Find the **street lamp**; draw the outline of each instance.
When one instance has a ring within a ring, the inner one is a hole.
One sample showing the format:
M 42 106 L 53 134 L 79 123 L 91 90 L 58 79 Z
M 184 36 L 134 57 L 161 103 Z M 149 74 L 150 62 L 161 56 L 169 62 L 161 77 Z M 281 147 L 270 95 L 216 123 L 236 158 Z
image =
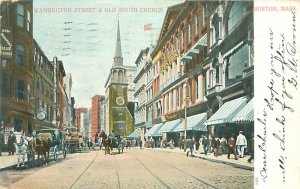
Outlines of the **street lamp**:
M 189 103 L 187 103 L 189 99 L 189 96 L 187 96 L 188 92 L 187 94 L 188 90 L 188 79 L 185 84 L 186 84 L 186 91 L 185 106 L 185 111 L 184 126 L 184 152 L 186 152 L 187 146 L 187 104 Z

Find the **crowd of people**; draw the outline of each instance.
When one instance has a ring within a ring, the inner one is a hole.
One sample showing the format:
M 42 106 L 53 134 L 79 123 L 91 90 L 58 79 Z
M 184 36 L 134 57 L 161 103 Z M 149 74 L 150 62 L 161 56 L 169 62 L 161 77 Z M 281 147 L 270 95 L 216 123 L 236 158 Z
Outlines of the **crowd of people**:
M 196 153 L 202 153 L 206 155 L 208 154 L 212 154 L 216 157 L 222 155 L 226 155 L 229 160 L 232 153 L 235 159 L 244 158 L 245 153 L 249 154 L 250 158 L 247 160 L 250 164 L 254 158 L 254 137 L 252 136 L 248 141 L 243 133 L 243 131 L 239 131 L 239 135 L 235 138 L 233 134 L 231 137 L 227 138 L 223 135 L 221 137 L 209 135 L 201 135 L 199 141 L 196 141 L 194 137 L 188 137 L 186 141 L 187 157 L 189 154 L 192 156 Z M 168 141 L 165 139 L 162 140 L 159 138 L 155 140 L 151 137 L 144 140 L 144 148 L 165 148 L 169 147 L 174 150 L 174 142 L 173 138 Z M 184 150 L 184 139 L 182 138 L 179 142 L 179 148 Z

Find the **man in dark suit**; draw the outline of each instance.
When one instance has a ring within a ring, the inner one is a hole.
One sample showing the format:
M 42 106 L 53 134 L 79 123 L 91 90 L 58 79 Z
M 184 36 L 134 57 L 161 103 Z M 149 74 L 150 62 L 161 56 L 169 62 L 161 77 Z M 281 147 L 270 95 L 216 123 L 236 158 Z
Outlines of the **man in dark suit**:
M 227 145 L 228 143 L 228 159 L 230 158 L 230 154 L 233 153 L 235 157 L 235 160 L 238 160 L 237 155 L 236 147 L 236 143 L 234 138 L 233 135 L 228 139 Z
M 15 150 L 15 146 L 14 144 L 16 141 L 16 137 L 14 133 L 12 132 L 14 131 L 10 131 L 10 133 L 8 139 L 8 149 L 9 155 L 14 155 Z
M 252 134 L 252 136 L 248 143 L 250 143 L 248 145 L 248 149 L 250 156 L 251 157 L 247 160 L 250 164 L 251 162 L 254 158 L 254 137 Z

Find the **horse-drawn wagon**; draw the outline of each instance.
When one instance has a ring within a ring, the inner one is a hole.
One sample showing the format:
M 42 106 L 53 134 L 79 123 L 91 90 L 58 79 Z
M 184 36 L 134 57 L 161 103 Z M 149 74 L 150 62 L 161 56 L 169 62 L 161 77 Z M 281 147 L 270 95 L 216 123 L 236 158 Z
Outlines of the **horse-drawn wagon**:
M 122 140 L 122 139 L 119 135 L 117 136 L 111 136 L 107 135 L 104 131 L 101 131 L 99 135 L 102 139 L 104 147 L 105 147 L 105 156 L 108 152 L 110 155 L 114 147 L 118 149 L 118 153 L 123 153 L 124 148 L 126 140 Z
M 73 153 L 77 151 L 77 149 L 80 153 L 83 145 L 83 142 L 82 135 L 77 133 L 70 133 L 69 135 L 65 135 L 65 143 L 66 149 L 67 149 L 69 153 Z
M 54 157 L 52 158 L 56 161 L 58 158 L 59 154 L 63 154 L 62 155 L 65 159 L 66 155 L 66 147 L 64 141 L 64 134 L 61 130 L 55 129 L 42 129 L 38 131 L 37 132 L 35 145 L 36 147 L 35 148 L 39 159 L 39 155 L 46 155 L 46 151 L 48 154 L 48 159 L 50 155 Z

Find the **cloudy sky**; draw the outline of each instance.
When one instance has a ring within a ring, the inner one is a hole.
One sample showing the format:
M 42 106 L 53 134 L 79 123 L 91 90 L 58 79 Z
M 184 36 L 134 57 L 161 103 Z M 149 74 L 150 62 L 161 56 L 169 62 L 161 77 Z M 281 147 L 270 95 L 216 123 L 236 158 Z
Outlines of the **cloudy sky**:
M 122 49 L 124 64 L 134 66 L 134 63 L 141 49 L 143 49 L 153 42 L 157 40 L 167 8 L 170 6 L 183 2 L 183 0 L 34 0 L 33 7 L 33 17 L 34 37 L 50 60 L 52 60 L 54 56 L 63 61 L 66 73 L 71 73 L 73 80 L 72 96 L 76 97 L 75 98 L 77 108 L 81 106 L 87 107 L 91 107 L 91 97 L 97 94 L 104 95 L 105 91 L 104 85 L 108 76 L 109 70 L 112 64 L 115 50 L 118 14 L 119 14 Z M 153 29 L 150 31 L 144 31 L 144 25 L 152 24 Z

